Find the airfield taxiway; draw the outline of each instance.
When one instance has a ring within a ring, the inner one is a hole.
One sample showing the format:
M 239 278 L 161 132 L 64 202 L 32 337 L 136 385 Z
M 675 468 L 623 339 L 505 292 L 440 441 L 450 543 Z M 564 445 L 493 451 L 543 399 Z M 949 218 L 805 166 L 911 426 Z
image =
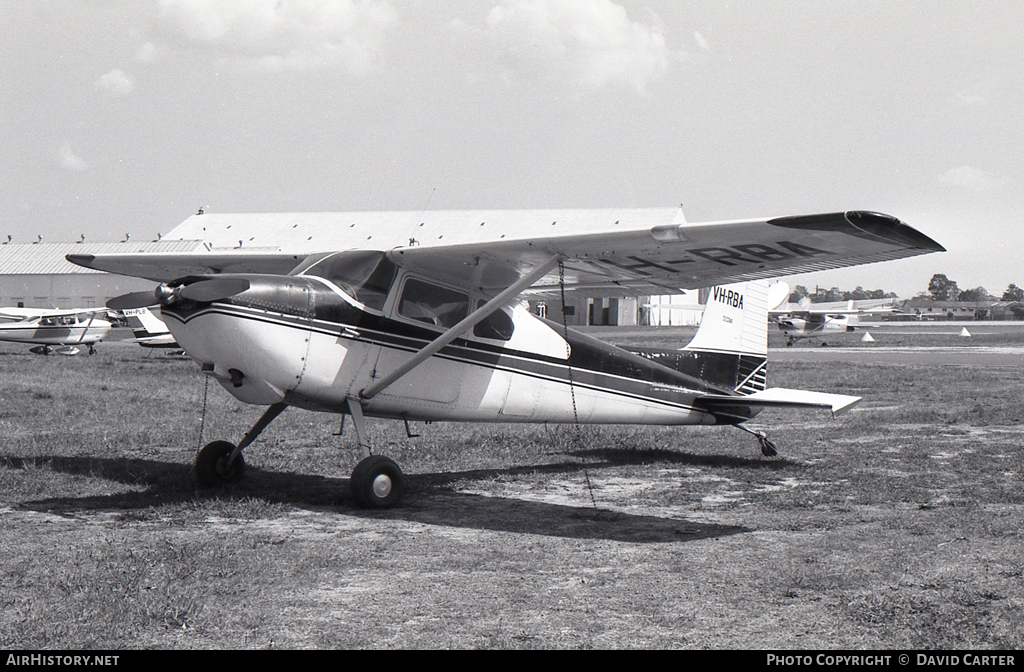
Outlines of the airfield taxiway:
M 789 347 L 771 347 L 769 353 L 769 361 L 842 361 L 891 365 L 1018 366 L 1024 364 L 1024 322 L 959 322 L 953 321 L 927 322 L 895 322 L 861 323 L 855 332 L 822 339 L 814 339 Z M 863 341 L 868 333 L 873 340 Z
M 976 366 L 1024 366 L 1024 322 L 1001 322 L 917 321 L 899 322 L 860 323 L 856 332 L 803 340 L 790 347 L 784 347 L 785 340 L 776 329 L 769 334 L 769 362 L 790 361 L 824 362 L 833 361 L 891 365 Z M 584 331 L 604 340 L 621 345 L 647 345 L 664 348 L 678 348 L 687 344 L 697 327 L 669 326 L 665 327 L 584 327 Z M 872 341 L 863 341 L 865 334 L 870 334 Z
M 769 361 L 795 361 L 818 362 L 837 361 L 867 364 L 899 365 L 972 366 L 1024 366 L 1024 346 L 905 346 L 846 347 L 809 347 L 769 348 Z

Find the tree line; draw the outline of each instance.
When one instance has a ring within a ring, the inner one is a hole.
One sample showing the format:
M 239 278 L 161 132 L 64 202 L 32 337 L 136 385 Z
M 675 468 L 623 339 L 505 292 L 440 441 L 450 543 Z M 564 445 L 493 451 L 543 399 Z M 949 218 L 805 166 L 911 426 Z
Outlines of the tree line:
M 817 287 L 813 293 L 809 291 L 807 287 L 800 285 L 796 285 L 790 295 L 789 302 L 797 303 L 807 296 L 813 303 L 824 303 L 854 300 L 883 299 L 895 299 L 899 297 L 893 292 L 886 292 L 880 289 L 866 290 L 860 286 L 850 292 L 834 287 L 828 289 Z
M 999 296 L 990 294 L 985 288 L 980 286 L 972 289 L 961 290 L 956 281 L 948 279 L 945 274 L 935 274 L 929 283 L 927 292 L 918 296 L 928 296 L 934 300 L 939 301 L 1015 301 L 1020 302 L 1024 301 L 1024 290 L 1013 283 L 1009 284 L 1008 288 Z
M 1012 301 L 1024 303 L 1024 289 L 1013 283 L 1000 295 L 992 295 L 982 286 L 960 290 L 957 282 L 948 278 L 945 274 L 935 274 L 930 280 L 927 291 L 920 293 L 917 297 L 926 297 L 936 301 Z M 813 293 L 806 286 L 796 285 L 790 295 L 790 302 L 796 303 L 806 297 L 815 303 L 822 303 L 854 300 L 881 299 L 899 299 L 897 294 L 879 289 L 867 290 L 859 286 L 850 292 L 834 287 L 828 289 L 817 287 Z

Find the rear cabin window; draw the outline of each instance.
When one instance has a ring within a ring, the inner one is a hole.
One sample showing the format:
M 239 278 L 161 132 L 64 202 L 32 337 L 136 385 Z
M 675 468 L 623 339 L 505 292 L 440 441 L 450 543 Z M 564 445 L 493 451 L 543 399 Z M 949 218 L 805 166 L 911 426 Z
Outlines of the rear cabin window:
M 411 277 L 405 282 L 397 313 L 403 317 L 446 329 L 453 326 L 466 317 L 470 299 L 466 294 Z
M 382 310 L 390 288 L 396 276 L 397 268 L 381 251 L 354 251 L 330 255 L 313 262 L 307 267 L 298 269 L 296 274 L 320 277 L 330 281 L 361 303 L 374 310 Z
M 513 322 L 511 317 L 501 309 L 499 309 L 489 315 L 474 326 L 473 332 L 476 337 L 490 339 L 507 341 L 511 339 L 514 328 Z M 479 300 L 477 307 L 478 309 L 484 305 L 487 301 Z

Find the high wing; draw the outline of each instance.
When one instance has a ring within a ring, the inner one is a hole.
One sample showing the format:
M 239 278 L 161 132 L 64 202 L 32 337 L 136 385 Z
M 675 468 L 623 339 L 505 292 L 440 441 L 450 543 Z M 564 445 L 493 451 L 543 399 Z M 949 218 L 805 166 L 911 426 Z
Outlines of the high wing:
M 773 321 L 778 322 L 786 320 L 799 319 L 804 320 L 810 324 L 815 324 L 819 325 L 824 324 L 826 318 L 832 316 L 832 313 L 828 313 L 808 311 L 801 311 L 770 311 L 769 318 Z
M 191 275 L 205 275 L 225 273 L 253 273 L 286 275 L 309 255 L 304 253 L 264 252 L 219 252 L 209 251 L 189 253 L 152 253 L 70 254 L 66 256 L 67 260 L 81 266 L 117 274 L 164 282 Z
M 40 319 L 46 317 L 56 317 L 76 315 L 82 315 L 103 313 L 104 314 L 110 312 L 105 306 L 98 307 L 75 309 L 40 309 L 34 308 L 0 307 L 0 319 L 13 320 L 21 320 Z
M 472 282 L 469 272 L 474 271 L 485 280 L 479 286 L 487 287 L 487 269 L 517 269 L 520 274 L 554 254 L 564 259 L 564 285 L 567 290 L 584 290 L 590 295 L 624 295 L 676 293 L 683 290 L 907 257 L 943 249 L 940 245 L 896 219 L 881 215 L 861 212 L 811 216 L 711 223 L 658 225 L 643 231 L 613 232 L 485 244 L 454 246 L 440 256 L 423 247 L 395 250 L 394 255 L 402 265 L 436 276 L 452 273 L 453 266 Z M 559 276 L 554 272 L 535 284 L 533 293 L 559 290 Z
M 785 317 L 816 318 L 817 321 L 823 321 L 824 316 L 860 315 L 901 312 L 892 305 L 892 299 L 881 299 L 851 300 L 843 302 L 821 303 L 813 303 L 805 296 L 799 303 L 783 303 L 768 312 L 772 318 Z
M 861 211 L 789 217 L 689 224 L 677 209 L 643 209 L 635 210 L 552 210 L 397 213 L 307 213 L 303 214 L 194 216 L 184 223 L 178 235 L 199 236 L 198 223 L 205 220 L 201 235 L 221 238 L 209 251 L 182 254 L 68 255 L 68 261 L 90 268 L 165 282 L 189 275 L 246 272 L 281 274 L 289 272 L 312 253 L 337 250 L 381 250 L 406 269 L 453 284 L 491 290 L 503 289 L 558 257 L 564 266 L 549 271 L 530 288 L 533 293 L 558 291 L 562 281 L 566 290 L 584 290 L 591 295 L 666 294 L 688 289 L 908 257 L 944 249 L 940 244 L 891 216 Z M 238 239 L 237 249 L 222 249 L 230 239 Z

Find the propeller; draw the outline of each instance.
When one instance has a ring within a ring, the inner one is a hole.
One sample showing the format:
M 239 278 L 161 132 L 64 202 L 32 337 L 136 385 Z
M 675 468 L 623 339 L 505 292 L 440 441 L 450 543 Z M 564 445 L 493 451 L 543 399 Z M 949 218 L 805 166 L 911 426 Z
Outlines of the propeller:
M 203 280 L 184 286 L 171 288 L 165 285 L 160 285 L 153 291 L 134 292 L 114 297 L 106 302 L 106 307 L 113 310 L 123 310 L 149 307 L 164 303 L 170 304 L 178 297 L 204 303 L 224 299 L 245 291 L 250 287 L 249 280 L 242 278 L 215 278 L 208 280 Z
M 105 303 L 106 307 L 112 310 L 124 310 L 150 307 L 158 304 L 159 302 L 154 291 L 140 291 L 122 295 L 112 298 Z
M 245 291 L 251 286 L 249 280 L 242 278 L 216 278 L 192 283 L 181 288 L 180 297 L 199 302 L 210 302 L 230 297 Z

